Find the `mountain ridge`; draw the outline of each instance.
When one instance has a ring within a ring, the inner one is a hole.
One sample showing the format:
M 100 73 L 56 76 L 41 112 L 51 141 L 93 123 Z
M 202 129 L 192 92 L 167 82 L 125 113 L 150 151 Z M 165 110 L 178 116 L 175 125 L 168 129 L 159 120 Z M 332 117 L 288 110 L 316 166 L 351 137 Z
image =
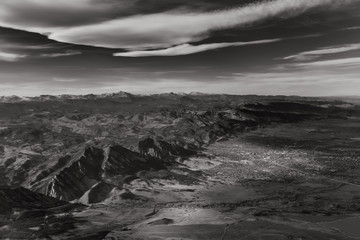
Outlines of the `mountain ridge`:
M 146 97 L 162 97 L 169 98 L 173 97 L 177 98 L 184 97 L 195 97 L 218 96 L 234 96 L 255 97 L 264 96 L 262 95 L 252 94 L 246 95 L 236 94 L 214 93 L 192 92 L 187 93 L 181 92 L 158 93 L 150 94 L 135 94 L 123 91 L 110 93 L 88 94 L 68 94 L 50 95 L 26 96 L 8 95 L 10 96 L 0 96 L 0 103 L 15 103 L 32 101 L 36 102 L 51 101 L 81 100 L 88 100 L 111 99 L 126 99 Z M 266 95 L 266 97 L 289 97 L 300 98 L 315 99 L 318 97 L 312 96 L 301 96 L 293 95 L 289 96 L 283 95 Z M 341 96 L 337 97 L 333 97 L 327 96 L 326 98 L 337 98 L 341 99 Z M 347 97 L 345 96 L 342 98 L 355 98 L 355 96 L 351 96 Z

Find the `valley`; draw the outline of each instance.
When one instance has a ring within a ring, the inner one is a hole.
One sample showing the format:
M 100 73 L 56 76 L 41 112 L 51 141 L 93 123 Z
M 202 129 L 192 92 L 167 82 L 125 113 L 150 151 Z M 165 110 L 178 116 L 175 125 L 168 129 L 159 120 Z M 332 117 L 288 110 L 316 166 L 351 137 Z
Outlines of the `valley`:
M 0 230 L 0 239 L 171 239 L 360 239 L 360 234 L 356 231 L 360 216 L 360 151 L 359 147 L 360 127 L 360 106 L 357 99 L 314 98 L 275 96 L 248 96 L 192 94 L 162 94 L 143 96 L 121 92 L 107 95 L 63 96 L 43 96 L 32 98 L 2 98 L 0 105 Z

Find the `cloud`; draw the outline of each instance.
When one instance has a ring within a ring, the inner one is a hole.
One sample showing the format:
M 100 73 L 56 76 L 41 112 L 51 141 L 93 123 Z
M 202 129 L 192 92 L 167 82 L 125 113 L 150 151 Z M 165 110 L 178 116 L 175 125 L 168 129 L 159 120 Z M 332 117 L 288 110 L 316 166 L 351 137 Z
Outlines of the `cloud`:
M 9 41 L 0 40 L 0 60 L 12 62 L 20 60 L 24 58 L 30 59 L 35 58 L 33 59 L 40 58 L 52 58 L 79 55 L 83 52 L 76 50 L 66 50 L 61 51 L 60 48 L 68 47 L 68 45 L 60 43 L 56 44 L 44 44 L 30 45 L 25 43 L 7 42 Z
M 17 42 L 8 40 L 0 39 L 0 48 L 3 49 L 14 50 L 12 49 L 21 50 L 37 50 L 35 51 L 41 50 L 54 49 L 54 48 L 58 49 L 59 48 L 67 47 L 70 45 L 62 43 L 58 43 L 38 44 L 32 44 L 20 42 Z
M 8 61 L 16 61 L 26 57 L 29 61 L 30 59 L 47 58 L 52 58 L 70 56 L 79 55 L 83 53 L 79 50 L 75 50 L 69 49 L 67 50 L 63 48 L 68 48 L 71 46 L 69 44 L 59 43 L 31 43 L 25 42 L 26 38 L 25 39 L 17 37 L 18 38 L 12 38 L 16 40 L 15 41 L 10 39 L 0 39 L 0 50 L 2 53 L 2 59 L 6 59 Z M 16 41 L 18 39 L 23 39 L 24 42 Z
M 37 32 L 46 32 L 52 28 L 68 26 L 73 26 L 93 23 L 107 18 L 111 12 L 115 10 L 113 1 L 109 0 L 104 1 L 94 0 L 63 0 L 59 1 L 39 0 L 0 0 L 0 15 L 1 25 L 15 28 L 33 30 Z
M 280 41 L 282 39 L 271 39 L 267 40 L 263 40 L 248 42 L 244 42 L 222 43 L 214 43 L 198 45 L 196 46 L 188 44 L 184 44 L 169 48 L 165 49 L 156 50 L 142 51 L 135 51 L 120 53 L 115 53 L 114 56 L 127 57 L 138 57 L 161 56 L 172 56 L 185 55 L 197 53 L 216 49 L 228 47 L 239 46 L 259 44 L 263 44 L 268 43 Z
M 356 30 L 360 29 L 360 26 L 355 26 L 357 27 L 350 27 L 342 29 L 343 30 Z
M 325 62 L 317 63 L 313 65 L 299 66 L 296 70 L 288 68 L 276 69 L 268 69 L 263 72 L 248 72 L 234 73 L 230 75 L 218 75 L 217 80 L 223 85 L 218 88 L 228 93 L 259 94 L 266 94 L 277 95 L 275 94 L 290 95 L 317 96 L 346 95 L 358 95 L 359 83 L 358 67 L 350 68 L 345 67 L 350 62 L 360 64 L 357 59 L 347 60 L 332 62 Z M 336 66 L 336 70 L 334 72 L 334 66 Z
M 13 62 L 15 62 L 22 59 L 26 57 L 26 55 L 19 54 L 13 53 L 4 52 L 0 50 L 0 61 Z
M 251 24 L 274 17 L 288 18 L 296 16 L 316 7 L 337 5 L 351 2 L 356 0 L 283 0 L 263 1 L 245 6 L 220 11 L 204 12 L 168 12 L 134 16 L 123 18 L 117 18 L 113 13 L 119 10 L 121 4 L 115 4 L 113 0 L 102 1 L 90 0 L 64 0 L 60 2 L 44 0 L 1 0 L 0 5 L 0 25 L 41 33 L 47 33 L 50 39 L 63 42 L 101 47 L 140 50 L 155 48 L 166 48 L 200 40 L 206 38 L 210 32 L 223 29 L 227 29 Z
M 64 52 L 58 53 L 48 53 L 39 55 L 42 57 L 49 58 L 63 57 L 66 56 L 70 56 L 79 55 L 83 53 L 81 51 L 69 50 Z
M 302 67 L 300 68 L 309 67 L 313 67 L 311 68 L 317 67 L 315 68 L 322 67 L 344 67 L 342 68 L 347 67 L 345 68 L 352 67 L 360 67 L 360 57 L 354 57 L 352 58 L 347 58 L 328 60 L 321 61 L 317 61 L 306 63 L 302 63 L 290 64 L 287 66 L 294 67 Z
M 203 13 L 164 13 L 144 15 L 112 20 L 90 25 L 71 28 L 57 31 L 49 35 L 49 39 L 77 44 L 81 44 L 112 48 L 140 49 L 159 48 L 164 48 L 172 46 L 200 40 L 204 38 L 212 31 L 237 27 L 250 24 L 276 16 L 287 17 L 295 16 L 305 12 L 310 9 L 328 4 L 347 2 L 347 0 L 314 0 L 310 1 L 306 0 L 276 0 L 274 1 L 268 1 L 257 4 L 253 4 L 245 7 L 240 7 L 228 10 Z
M 61 78 L 55 77 L 51 80 L 55 82 L 66 83 L 71 83 L 79 81 L 79 79 L 71 78 Z
M 288 56 L 282 59 L 287 60 L 291 59 L 298 61 L 311 60 L 320 57 L 321 55 L 325 55 L 339 53 L 356 50 L 360 50 L 360 44 L 346 44 L 348 45 L 335 46 L 326 48 L 322 48 L 317 50 L 302 52 L 295 55 Z

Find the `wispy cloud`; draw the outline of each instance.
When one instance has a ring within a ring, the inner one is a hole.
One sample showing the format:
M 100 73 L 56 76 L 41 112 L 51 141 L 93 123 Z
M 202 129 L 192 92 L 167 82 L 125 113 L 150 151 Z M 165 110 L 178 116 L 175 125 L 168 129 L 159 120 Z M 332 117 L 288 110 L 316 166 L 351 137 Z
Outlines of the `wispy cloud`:
M 188 44 L 184 44 L 169 48 L 165 49 L 156 50 L 142 51 L 135 51 L 120 53 L 115 53 L 114 56 L 129 57 L 138 57 L 161 56 L 172 56 L 185 55 L 197 53 L 216 49 L 228 47 L 240 46 L 249 45 L 262 44 L 280 41 L 282 39 L 269 39 L 267 40 L 263 40 L 248 42 L 244 42 L 222 43 L 215 43 L 198 45 L 196 46 Z
M 348 67 L 359 67 L 360 69 L 360 57 L 352 57 L 354 58 L 349 58 L 335 59 L 331 60 L 317 61 L 305 63 L 300 63 L 290 64 L 286 66 L 295 67 L 303 67 L 301 68 L 308 67 L 317 67 L 315 68 L 322 67 L 343 67 L 341 68 Z
M 33 50 L 37 51 L 38 50 L 57 49 L 67 47 L 69 46 L 69 44 L 59 43 L 38 44 L 32 44 L 20 42 L 17 42 L 8 40 L 0 39 L 0 48 L 2 49 L 6 49 L 11 51 L 16 50 Z
M 353 2 L 357 0 L 280 0 L 264 1 L 243 7 L 238 7 L 227 10 L 208 12 L 168 12 L 144 15 L 137 15 L 129 17 L 116 19 L 110 16 L 103 16 L 105 10 L 110 12 L 114 1 L 104 1 L 100 5 L 100 1 L 86 0 L 73 1 L 67 0 L 57 3 L 44 0 L 28 0 L 23 7 L 23 1 L 17 0 L 5 0 L 0 2 L 0 25 L 40 33 L 49 33 L 49 38 L 63 42 L 111 48 L 119 48 L 135 50 L 142 50 L 156 48 L 168 48 L 175 45 L 185 44 L 206 38 L 210 32 L 223 29 L 227 29 L 256 23 L 274 17 L 281 16 L 281 18 L 296 16 L 314 8 L 326 6 L 331 6 Z M 56 12 L 55 16 L 48 14 L 39 14 L 39 18 L 33 14 L 28 14 L 30 8 L 34 14 L 37 8 L 43 9 L 43 12 Z M 83 19 L 77 15 L 93 17 Z M 73 25 L 64 27 L 70 21 Z M 81 9 L 81 14 L 77 13 Z M 93 23 L 94 19 L 98 21 Z M 106 21 L 103 19 L 112 19 Z
M 0 61 L 13 62 L 19 61 L 20 60 L 26 57 L 26 55 L 19 54 L 15 53 L 4 52 L 0 50 Z
M 337 71 L 331 71 L 332 66 L 329 65 L 329 68 L 325 67 L 303 66 L 298 68 L 297 71 L 289 71 L 286 69 L 273 71 L 269 70 L 265 72 L 253 72 L 235 73 L 231 75 L 221 75 L 217 76 L 218 81 L 224 85 L 218 89 L 226 89 L 229 94 L 231 92 L 236 93 L 249 94 L 253 93 L 258 94 L 266 94 L 274 95 L 278 94 L 289 95 L 320 96 L 343 95 L 358 95 L 359 87 L 359 75 L 354 67 L 351 71 L 345 68 L 341 68 Z
M 55 82 L 66 83 L 78 82 L 79 80 L 80 79 L 72 78 L 61 78 L 55 77 L 51 80 Z
M 316 50 L 303 52 L 283 58 L 285 60 L 294 60 L 298 61 L 311 60 L 319 57 L 323 55 L 325 55 L 339 53 L 356 50 L 360 50 L 360 44 L 348 44 L 346 45 L 336 46 L 318 49 Z
M 49 58 L 63 57 L 66 56 L 70 56 L 79 55 L 83 53 L 81 51 L 69 50 L 64 52 L 58 53 L 48 53 L 39 55 L 42 57 Z
M 340 30 L 356 30 L 360 29 L 360 26 L 355 26 L 353 27 L 348 27 Z
M 334 3 L 345 2 L 349 2 L 346 0 L 314 0 L 310 1 L 306 0 L 274 0 L 228 10 L 222 11 L 203 13 L 185 13 L 180 14 L 172 13 L 165 13 L 145 15 L 113 20 L 95 24 L 56 31 L 48 36 L 52 39 L 59 41 L 113 48 L 139 49 L 144 48 L 163 48 L 199 40 L 205 38 L 211 31 L 230 28 L 254 23 L 266 19 L 284 14 L 288 17 L 296 16 L 312 8 Z

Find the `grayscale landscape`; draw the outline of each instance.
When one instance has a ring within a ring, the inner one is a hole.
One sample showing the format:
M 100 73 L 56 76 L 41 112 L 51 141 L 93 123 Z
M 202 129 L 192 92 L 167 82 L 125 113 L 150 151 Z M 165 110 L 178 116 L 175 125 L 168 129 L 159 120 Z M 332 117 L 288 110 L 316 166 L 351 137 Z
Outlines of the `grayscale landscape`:
M 0 240 L 356 240 L 360 237 L 360 0 L 46 0 L 0 0 Z
M 121 92 L 113 94 L 76 96 L 43 96 L 25 99 L 13 97 L 1 99 L 1 143 L 1 221 L 0 235 L 7 239 L 246 239 L 359 239 L 360 181 L 360 148 L 360 111 L 359 98 L 341 100 L 337 98 L 313 98 L 274 96 L 241 96 L 231 95 L 179 94 L 172 93 L 143 96 Z

